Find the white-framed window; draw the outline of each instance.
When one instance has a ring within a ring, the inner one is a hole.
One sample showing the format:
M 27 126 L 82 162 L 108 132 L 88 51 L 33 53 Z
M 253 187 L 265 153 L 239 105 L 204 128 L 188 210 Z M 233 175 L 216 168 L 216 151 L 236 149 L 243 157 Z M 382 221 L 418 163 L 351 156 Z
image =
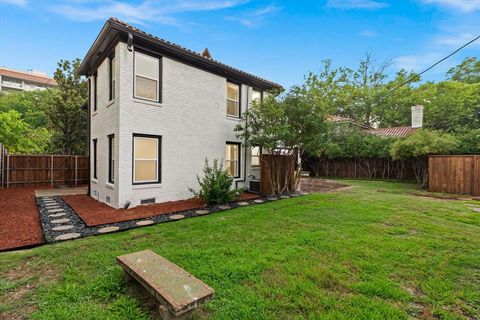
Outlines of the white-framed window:
M 262 92 L 259 90 L 253 89 L 252 92 L 252 102 L 255 101 L 256 101 L 260 102 L 262 99 Z
M 228 172 L 232 177 L 236 178 L 240 177 L 240 143 L 231 142 L 227 142 L 225 148 L 225 167 Z
M 227 89 L 226 110 L 226 114 L 229 116 L 235 117 L 239 117 L 240 115 L 240 86 L 236 84 L 228 82 L 227 83 Z
M 251 166 L 256 167 L 260 166 L 260 147 L 251 147 Z
M 135 50 L 134 55 L 134 97 L 154 101 L 160 101 L 160 59 Z
M 158 183 L 160 182 L 160 164 L 161 136 L 144 135 L 140 134 L 134 134 L 133 139 L 133 184 Z

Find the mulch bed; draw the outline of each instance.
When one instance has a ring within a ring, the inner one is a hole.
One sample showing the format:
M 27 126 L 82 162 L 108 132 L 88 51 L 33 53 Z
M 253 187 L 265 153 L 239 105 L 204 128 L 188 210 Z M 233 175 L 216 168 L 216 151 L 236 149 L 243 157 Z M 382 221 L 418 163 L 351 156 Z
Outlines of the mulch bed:
M 138 206 L 130 209 L 115 209 L 86 195 L 73 195 L 62 197 L 65 202 L 76 212 L 88 227 L 94 226 L 139 219 L 147 218 L 160 215 L 189 210 L 205 207 L 205 203 L 201 200 L 197 198 L 193 198 L 184 200 Z M 235 200 L 239 201 L 257 199 L 260 195 L 248 193 L 244 193 Z
M 0 189 L 0 250 L 5 250 L 36 245 L 43 243 L 44 239 L 40 221 L 39 212 L 36 203 L 34 190 L 39 187 L 33 188 L 18 188 Z

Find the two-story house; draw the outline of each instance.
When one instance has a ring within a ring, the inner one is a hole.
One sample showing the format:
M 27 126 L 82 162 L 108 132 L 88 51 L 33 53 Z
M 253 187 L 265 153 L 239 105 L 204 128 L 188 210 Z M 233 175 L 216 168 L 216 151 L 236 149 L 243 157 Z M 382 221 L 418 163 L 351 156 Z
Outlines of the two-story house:
M 258 149 L 246 147 L 244 142 L 236 138 L 234 127 L 239 121 L 242 113 L 254 99 L 261 99 L 268 90 L 281 86 L 212 59 L 208 53 L 200 54 L 154 36 L 111 17 L 106 23 L 84 59 L 79 69 L 80 74 L 87 76 L 90 84 L 89 109 L 91 196 L 116 208 L 184 199 L 192 197 L 187 187 L 199 187 L 195 177 L 202 172 L 205 159 L 223 159 L 226 168 L 234 178 L 235 186 L 247 186 L 248 178 L 259 177 L 258 166 Z

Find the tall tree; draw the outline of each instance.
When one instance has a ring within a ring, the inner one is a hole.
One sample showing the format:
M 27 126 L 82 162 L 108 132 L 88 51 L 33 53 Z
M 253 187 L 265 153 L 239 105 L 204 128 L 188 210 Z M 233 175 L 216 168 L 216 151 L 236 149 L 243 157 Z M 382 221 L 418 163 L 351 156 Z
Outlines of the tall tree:
M 475 57 L 466 57 L 462 63 L 452 68 L 447 72 L 447 76 L 452 80 L 468 83 L 480 83 L 480 60 Z
M 51 101 L 46 107 L 46 113 L 48 120 L 49 126 L 53 129 L 54 133 L 52 142 L 55 148 L 60 152 L 64 154 L 84 154 L 86 149 L 87 119 L 87 114 L 81 107 L 83 103 L 87 100 L 88 92 L 87 82 L 79 76 L 77 71 L 80 64 L 80 60 L 76 59 L 72 61 L 61 60 L 54 74 L 54 78 L 58 85 L 56 89 L 52 90 Z

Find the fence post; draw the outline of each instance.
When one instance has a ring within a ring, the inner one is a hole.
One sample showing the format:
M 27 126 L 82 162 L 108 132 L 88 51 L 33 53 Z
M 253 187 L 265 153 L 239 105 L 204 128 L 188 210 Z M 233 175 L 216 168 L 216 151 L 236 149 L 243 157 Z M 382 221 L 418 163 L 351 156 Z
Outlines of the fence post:
M 52 154 L 51 157 L 51 185 L 53 188 L 54 184 L 54 179 L 53 175 L 54 171 L 53 169 L 54 163 L 54 159 Z
M 6 172 L 6 188 L 10 187 L 9 186 L 9 157 L 10 157 L 7 153 L 7 162 L 6 169 L 7 167 Z
M 74 183 L 76 187 L 77 184 L 77 168 L 78 170 L 77 162 L 78 156 L 75 156 L 75 166 L 74 179 Z

